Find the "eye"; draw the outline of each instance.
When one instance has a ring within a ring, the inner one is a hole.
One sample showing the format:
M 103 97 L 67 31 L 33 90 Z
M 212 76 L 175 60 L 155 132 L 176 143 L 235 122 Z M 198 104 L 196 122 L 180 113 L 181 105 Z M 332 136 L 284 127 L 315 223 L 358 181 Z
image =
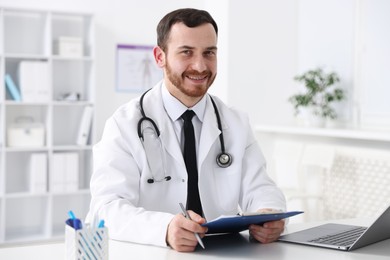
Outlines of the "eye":
M 216 52 L 212 50 L 209 50 L 204 52 L 204 56 L 211 57 L 215 57 L 216 56 Z
M 189 56 L 193 53 L 192 52 L 191 50 L 183 50 L 182 53 L 183 54 L 187 56 Z

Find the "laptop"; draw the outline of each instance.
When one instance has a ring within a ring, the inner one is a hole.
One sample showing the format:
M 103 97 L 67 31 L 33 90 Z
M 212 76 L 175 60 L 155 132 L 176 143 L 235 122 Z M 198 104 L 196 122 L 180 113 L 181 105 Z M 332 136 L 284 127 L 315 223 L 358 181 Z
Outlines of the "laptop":
M 279 241 L 313 246 L 340 250 L 349 251 L 369 245 L 390 238 L 390 205 L 369 227 L 365 227 L 331 223 L 318 226 L 308 229 L 284 235 L 279 238 Z

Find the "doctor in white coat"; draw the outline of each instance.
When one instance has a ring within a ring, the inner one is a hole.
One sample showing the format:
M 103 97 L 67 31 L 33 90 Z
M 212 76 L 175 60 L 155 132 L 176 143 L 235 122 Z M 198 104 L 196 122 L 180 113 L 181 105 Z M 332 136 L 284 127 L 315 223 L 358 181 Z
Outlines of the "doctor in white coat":
M 178 251 L 193 251 L 198 244 L 193 232 L 199 233 L 202 238 L 208 229 L 199 225 L 222 215 L 236 215 L 239 211 L 248 212 L 274 210 L 285 211 L 285 200 L 283 195 L 266 173 L 266 162 L 256 141 L 246 115 L 234 109 L 228 107 L 216 97 L 211 97 L 207 92 L 215 78 L 217 71 L 217 37 L 218 29 L 214 20 L 207 12 L 193 9 L 179 9 L 168 14 L 161 20 L 157 28 L 158 41 L 154 51 L 155 60 L 164 72 L 164 79 L 145 94 L 140 105 L 140 97 L 123 105 L 107 120 L 101 141 L 94 146 L 94 170 L 90 185 L 92 198 L 87 221 L 91 222 L 95 219 L 104 219 L 111 239 L 161 246 L 169 246 Z M 199 195 L 203 212 L 199 215 L 188 209 L 191 219 L 186 219 L 181 213 L 179 203 L 185 204 L 187 200 L 187 171 L 183 156 L 183 121 L 180 116 L 188 109 L 196 112 L 192 120 L 195 132 Z M 283 231 L 284 221 L 268 222 L 262 226 L 252 225 L 249 230 L 253 238 L 263 243 L 275 241 Z M 216 159 L 222 150 L 221 144 L 231 158 L 231 165 L 227 167 L 220 167 Z M 211 98 L 217 104 L 214 110 Z M 224 140 L 219 139 L 222 133 Z

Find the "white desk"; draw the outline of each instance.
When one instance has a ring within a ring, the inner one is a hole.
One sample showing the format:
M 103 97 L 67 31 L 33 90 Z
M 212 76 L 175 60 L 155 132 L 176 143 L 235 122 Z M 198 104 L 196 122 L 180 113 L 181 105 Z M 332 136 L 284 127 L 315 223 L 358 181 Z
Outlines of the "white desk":
M 269 244 L 263 244 L 248 242 L 248 235 L 246 231 L 240 234 L 208 237 L 203 239 L 206 249 L 204 250 L 198 247 L 196 251 L 191 253 L 180 253 L 170 249 L 144 245 L 114 241 L 110 241 L 109 248 L 109 260 L 144 259 L 184 259 L 188 260 L 197 259 L 260 259 L 275 259 L 279 260 L 288 259 L 310 259 L 314 257 L 318 260 L 326 259 L 341 260 L 371 260 L 390 259 L 390 239 L 349 252 L 338 251 L 330 249 L 324 249 L 306 246 L 277 242 Z M 54 259 L 64 259 L 65 246 L 64 243 L 59 242 L 40 245 L 33 245 L 13 247 L 0 247 L 0 259 L 5 260 Z M 291 232 L 311 227 L 320 223 L 307 223 L 305 224 L 292 224 L 288 226 L 287 232 Z M 348 223 L 366 225 L 367 221 L 348 221 Z

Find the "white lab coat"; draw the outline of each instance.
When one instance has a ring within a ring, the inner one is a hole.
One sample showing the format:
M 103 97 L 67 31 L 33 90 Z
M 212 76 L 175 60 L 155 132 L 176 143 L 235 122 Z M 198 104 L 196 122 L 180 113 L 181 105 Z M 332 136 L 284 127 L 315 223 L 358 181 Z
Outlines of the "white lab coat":
M 92 198 L 87 221 L 91 222 L 94 217 L 104 219 L 111 239 L 147 244 L 166 246 L 166 237 L 167 227 L 174 215 L 181 212 L 179 202 L 185 204 L 187 195 L 187 173 L 182 153 L 170 119 L 164 109 L 161 94 L 161 82 L 145 95 L 143 105 L 146 115 L 154 120 L 160 129 L 165 161 L 159 172 L 151 174 L 143 145 L 137 133 L 137 124 L 141 117 L 138 98 L 122 106 L 107 120 L 101 141 L 94 146 L 94 170 L 90 185 Z M 266 173 L 266 163 L 253 134 L 247 116 L 233 109 L 229 108 L 217 98 L 213 96 L 220 114 L 226 150 L 233 158 L 233 164 L 227 168 L 222 168 L 217 165 L 216 158 L 221 151 L 218 127 L 214 110 L 209 96 L 207 96 L 206 108 L 200 137 L 198 153 L 199 189 L 205 219 L 210 220 L 222 215 L 238 214 L 239 207 L 242 211 L 255 211 L 262 208 L 271 208 L 285 211 L 285 200 L 283 195 Z M 151 184 L 146 181 L 152 177 L 157 179 L 165 177 L 163 167 L 167 174 L 173 178 L 169 181 L 157 182 Z M 161 163 L 161 155 L 154 159 Z

